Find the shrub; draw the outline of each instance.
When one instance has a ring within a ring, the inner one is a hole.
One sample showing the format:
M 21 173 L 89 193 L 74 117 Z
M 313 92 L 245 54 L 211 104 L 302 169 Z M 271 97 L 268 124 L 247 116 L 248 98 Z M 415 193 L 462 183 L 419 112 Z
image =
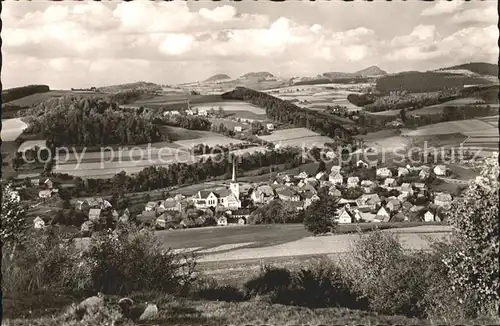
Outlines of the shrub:
M 269 265 L 265 265 L 261 267 L 261 271 L 260 275 L 246 282 L 244 285 L 245 292 L 249 295 L 266 294 L 271 292 L 285 289 L 289 287 L 292 281 L 292 276 L 289 270 L 285 268 L 280 268 Z
M 83 262 L 91 266 L 91 288 L 95 291 L 111 294 L 122 294 L 137 291 L 159 290 L 169 293 L 180 291 L 189 287 L 194 279 L 195 260 L 187 258 L 183 259 L 169 250 L 165 251 L 161 246 L 151 230 L 139 230 L 133 226 L 128 226 L 116 232 L 105 231 L 92 238 L 89 249 L 84 253 Z
M 223 285 L 219 284 L 216 280 L 211 279 L 205 281 L 205 283 L 200 286 L 201 287 L 194 292 L 195 296 L 203 299 L 216 301 L 239 302 L 243 301 L 247 298 L 244 292 L 238 288 L 230 285 Z
M 334 212 L 338 209 L 338 204 L 337 200 L 329 196 L 325 196 L 327 197 L 323 197 L 319 200 L 314 201 L 310 206 L 308 206 L 304 213 L 304 225 L 307 230 L 315 235 L 322 234 L 329 232 L 333 232 L 337 229 L 337 224 L 334 220 L 333 217 Z

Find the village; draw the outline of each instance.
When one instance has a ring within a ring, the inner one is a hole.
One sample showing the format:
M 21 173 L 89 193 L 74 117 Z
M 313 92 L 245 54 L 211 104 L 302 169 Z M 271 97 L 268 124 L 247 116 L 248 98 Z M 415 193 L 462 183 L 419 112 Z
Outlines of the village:
M 315 201 L 320 200 L 321 192 L 336 199 L 338 204 L 337 212 L 332 212 L 332 217 L 338 224 L 365 223 L 411 222 L 440 222 L 446 219 L 446 212 L 450 207 L 453 198 L 450 193 L 432 191 L 428 185 L 437 178 L 446 178 L 451 171 L 444 165 L 429 166 L 425 165 L 387 168 L 368 164 L 361 159 L 350 165 L 335 165 L 328 169 L 311 175 L 303 171 L 295 175 L 280 173 L 270 181 L 261 183 L 241 182 L 237 181 L 237 166 L 233 163 L 231 183 L 218 186 L 209 186 L 191 195 L 173 194 L 162 200 L 146 202 L 141 213 L 133 213 L 127 208 L 121 210 L 113 206 L 110 201 L 99 197 L 94 197 L 78 200 L 74 209 L 87 217 L 80 227 L 80 231 L 83 236 L 89 236 L 92 232 L 106 228 L 113 228 L 118 223 L 126 223 L 132 221 L 139 225 L 153 227 L 158 230 L 212 226 L 225 226 L 250 224 L 249 219 L 253 211 L 274 201 L 281 201 L 298 212 L 304 211 Z M 33 184 L 38 183 L 40 200 L 47 200 L 58 193 L 58 188 L 49 178 L 32 180 Z M 33 222 L 35 228 L 43 228 L 51 222 L 36 216 Z

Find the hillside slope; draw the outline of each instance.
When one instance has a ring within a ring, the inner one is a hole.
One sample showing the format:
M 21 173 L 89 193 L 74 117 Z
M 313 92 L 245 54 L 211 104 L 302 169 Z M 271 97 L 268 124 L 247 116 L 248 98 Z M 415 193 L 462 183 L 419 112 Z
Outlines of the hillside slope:
M 225 74 L 216 74 L 206 79 L 205 82 L 209 82 L 225 80 L 229 80 L 232 78 L 229 75 Z
M 467 70 L 480 75 L 489 76 L 498 76 L 499 68 L 497 64 L 494 64 L 482 62 L 473 62 L 469 63 L 443 68 L 437 70 L 440 71 L 444 70 L 448 71 L 455 70 Z

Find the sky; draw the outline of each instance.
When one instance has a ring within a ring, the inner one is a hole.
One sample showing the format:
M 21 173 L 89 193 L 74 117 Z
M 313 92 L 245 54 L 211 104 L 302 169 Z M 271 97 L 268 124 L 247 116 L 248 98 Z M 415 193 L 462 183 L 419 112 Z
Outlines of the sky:
M 279 77 L 312 76 L 332 71 L 353 72 L 374 65 L 389 72 L 412 70 L 424 71 L 462 63 L 482 61 L 494 63 L 498 62 L 497 1 L 491 0 L 465 2 L 460 0 L 427 2 L 419 1 L 388 1 L 268 2 L 247 1 L 241 2 L 218 1 L 162 2 L 139 1 L 127 2 L 52 2 L 35 0 L 31 2 L 2 2 L 2 82 L 4 88 L 33 84 L 48 84 L 53 90 L 117 84 L 138 81 L 147 81 L 163 84 L 176 84 L 203 80 L 215 74 L 223 73 L 235 78 L 251 71 L 267 71 Z

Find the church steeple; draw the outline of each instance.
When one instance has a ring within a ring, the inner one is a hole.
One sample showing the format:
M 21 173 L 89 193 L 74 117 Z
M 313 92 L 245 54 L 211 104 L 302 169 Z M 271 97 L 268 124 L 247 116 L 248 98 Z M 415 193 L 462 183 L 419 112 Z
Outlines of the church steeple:
M 238 200 L 240 196 L 240 194 L 239 183 L 237 182 L 236 167 L 236 160 L 237 159 L 233 158 L 232 167 L 232 180 L 230 184 L 230 189 L 231 191 Z

